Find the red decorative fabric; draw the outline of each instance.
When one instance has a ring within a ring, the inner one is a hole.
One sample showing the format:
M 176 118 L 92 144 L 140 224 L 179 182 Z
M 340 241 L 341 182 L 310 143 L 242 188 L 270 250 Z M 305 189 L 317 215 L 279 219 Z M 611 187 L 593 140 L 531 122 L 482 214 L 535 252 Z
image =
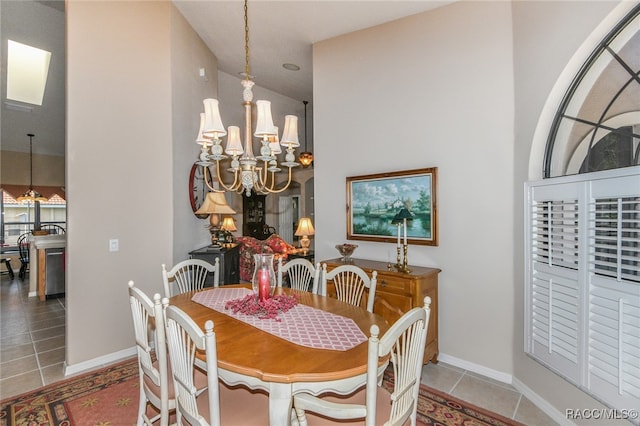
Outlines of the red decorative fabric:
M 261 253 L 274 254 L 274 270 L 277 274 L 278 268 L 278 260 L 281 256 L 285 262 L 289 252 L 296 249 L 275 233 L 265 240 L 259 240 L 255 238 L 247 236 L 236 237 L 236 242 L 240 244 L 240 263 L 239 268 L 241 281 L 251 282 L 254 271 L 254 259 L 253 255 Z

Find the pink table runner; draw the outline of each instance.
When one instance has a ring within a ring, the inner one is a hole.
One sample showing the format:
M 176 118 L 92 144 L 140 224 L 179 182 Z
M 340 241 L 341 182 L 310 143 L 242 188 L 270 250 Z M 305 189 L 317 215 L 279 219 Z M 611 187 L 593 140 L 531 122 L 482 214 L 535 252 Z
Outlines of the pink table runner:
M 284 339 L 295 344 L 313 348 L 346 351 L 364 342 L 367 338 L 352 319 L 314 308 L 300 303 L 285 313 L 278 314 L 280 321 L 259 318 L 255 316 L 238 313 L 224 309 L 227 301 L 244 297 L 253 291 L 243 288 L 217 288 L 196 293 L 192 298 L 193 301 L 242 321 L 264 331 Z

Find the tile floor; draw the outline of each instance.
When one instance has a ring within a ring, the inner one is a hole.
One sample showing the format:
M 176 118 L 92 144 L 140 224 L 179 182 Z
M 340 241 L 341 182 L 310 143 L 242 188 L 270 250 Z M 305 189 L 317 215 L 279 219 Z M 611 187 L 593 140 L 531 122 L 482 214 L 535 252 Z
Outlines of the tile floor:
M 23 282 L 16 277 L 13 281 L 6 274 L 1 276 L 0 301 L 0 400 L 62 379 L 65 344 L 65 298 L 60 298 L 39 302 L 36 297 L 28 298 L 28 278 Z M 422 381 L 429 386 L 448 393 L 473 404 L 493 411 L 531 426 L 544 426 L 557 424 L 511 386 L 441 362 L 437 364 L 428 364 L 423 368 Z

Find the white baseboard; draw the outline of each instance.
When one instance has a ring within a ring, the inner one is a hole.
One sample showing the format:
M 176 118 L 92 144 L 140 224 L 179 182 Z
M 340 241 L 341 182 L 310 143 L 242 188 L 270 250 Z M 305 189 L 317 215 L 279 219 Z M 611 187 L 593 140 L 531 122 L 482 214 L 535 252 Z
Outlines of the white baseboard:
M 132 347 L 120 351 L 79 363 L 71 365 L 67 365 L 65 361 L 64 370 L 64 375 L 67 376 L 91 370 L 104 367 L 110 364 L 133 357 L 137 354 L 136 347 Z
M 442 353 L 438 353 L 438 360 L 451 365 L 494 379 L 503 383 L 512 384 L 513 377 L 509 374 L 495 370 L 489 368 L 475 363 Z
M 31 292 L 28 293 L 28 297 L 35 297 L 37 296 L 37 292 L 35 291 Z
M 491 369 L 487 367 L 445 354 L 439 352 L 438 360 L 451 365 L 511 385 L 521 393 L 535 405 L 560 425 L 565 426 L 574 426 L 575 424 L 566 418 L 565 414 L 560 411 L 540 396 L 519 380 L 510 374 Z
M 542 398 L 522 382 L 514 377 L 512 385 L 528 399 L 556 422 L 561 425 L 572 426 L 576 424 L 570 421 L 565 414 L 560 411 L 544 399 Z

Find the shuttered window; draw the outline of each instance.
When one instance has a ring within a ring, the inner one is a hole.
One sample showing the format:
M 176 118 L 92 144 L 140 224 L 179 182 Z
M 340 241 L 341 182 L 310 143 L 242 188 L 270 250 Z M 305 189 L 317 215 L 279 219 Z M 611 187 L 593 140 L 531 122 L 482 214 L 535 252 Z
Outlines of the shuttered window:
M 525 294 L 525 352 L 590 394 L 614 408 L 623 409 L 640 406 L 640 167 L 551 179 L 527 184 L 526 251 L 528 261 Z

